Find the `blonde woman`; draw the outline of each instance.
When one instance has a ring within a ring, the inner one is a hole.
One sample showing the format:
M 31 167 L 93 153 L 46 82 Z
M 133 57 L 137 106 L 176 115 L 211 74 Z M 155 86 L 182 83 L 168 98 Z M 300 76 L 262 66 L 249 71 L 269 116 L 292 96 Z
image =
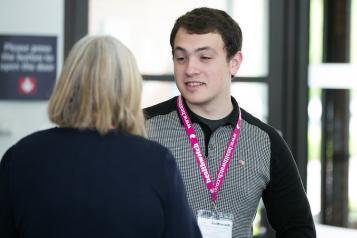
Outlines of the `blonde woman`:
M 141 83 L 142 79 L 133 56 L 125 46 L 113 37 L 103 36 L 87 36 L 79 41 L 70 52 L 49 102 L 49 119 L 59 127 L 37 132 L 22 139 L 7 151 L 1 161 L 0 174 L 0 237 L 117 237 L 200 237 L 200 232 L 187 202 L 181 178 L 172 155 L 160 145 L 142 138 L 145 134 L 143 113 L 140 107 Z

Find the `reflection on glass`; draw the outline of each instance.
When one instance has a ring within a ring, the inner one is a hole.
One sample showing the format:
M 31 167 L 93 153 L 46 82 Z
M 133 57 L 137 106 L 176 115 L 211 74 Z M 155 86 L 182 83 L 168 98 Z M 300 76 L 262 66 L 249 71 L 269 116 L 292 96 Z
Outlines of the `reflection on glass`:
M 309 45 L 310 43 L 309 52 L 309 60 L 310 64 L 322 63 L 323 37 L 323 1 L 325 0 L 311 0 L 310 3 L 310 28 L 309 30 L 310 34 Z
M 309 200 L 311 208 L 312 214 L 317 219 L 321 211 L 321 160 L 320 162 L 321 154 L 321 117 L 322 113 L 321 94 L 321 89 L 314 88 L 310 90 L 310 98 L 308 104 L 308 155 L 307 188 L 307 193 Z
M 248 1 L 244 0 L 233 0 L 232 16 L 239 24 L 242 30 L 243 36 L 243 43 L 242 47 L 243 57 L 243 63 L 239 72 L 240 76 L 249 76 L 253 77 L 260 76 L 267 76 L 268 74 L 268 29 L 269 29 L 268 24 L 269 21 L 268 16 L 268 7 L 269 1 L 263 0 L 252 0 Z
M 143 83 L 142 104 L 142 108 L 148 107 L 158 103 L 169 99 L 177 95 L 179 95 L 179 92 L 176 86 L 175 82 L 150 81 L 144 81 Z
M 350 147 L 349 173 L 349 189 L 348 187 L 349 193 L 349 219 L 350 223 L 353 228 L 357 229 L 357 191 L 354 184 L 357 179 L 357 89 L 351 90 L 350 113 L 350 142 L 349 149 Z
M 253 83 L 233 82 L 231 89 L 231 95 L 234 96 L 240 106 L 254 116 L 267 123 L 268 115 L 268 86 L 264 83 Z
M 357 229 L 357 191 L 355 188 L 354 182 L 357 181 L 357 86 L 351 91 L 350 112 L 350 144 L 349 146 L 350 150 L 349 173 L 349 206 L 350 211 L 349 214 L 349 220 L 352 227 Z M 351 48 L 351 63 L 357 67 L 357 5 L 357 0 L 352 0 L 351 3 L 352 4 L 351 11 L 351 22 L 350 26 L 351 34 L 351 42 L 350 40 Z
M 317 222 L 321 211 L 321 177 L 319 176 L 321 173 L 321 113 L 322 109 L 321 96 L 321 88 L 310 88 L 310 99 L 308 105 L 308 157 L 309 161 L 308 165 L 308 169 L 307 192 L 311 206 L 312 212 L 316 219 Z M 350 142 L 349 172 L 348 184 L 349 198 L 349 222 L 351 228 L 357 228 L 357 191 L 353 182 L 357 181 L 357 136 L 357 89 L 351 89 L 350 114 L 350 123 L 349 128 Z
M 317 88 L 311 88 L 311 74 L 308 79 L 310 84 L 308 104 L 308 133 L 307 144 L 308 142 L 307 151 L 308 155 L 307 174 L 307 195 L 310 203 L 312 214 L 317 221 L 321 210 L 321 156 L 321 113 L 322 109 L 321 102 L 321 90 Z M 309 58 L 310 64 L 318 64 L 322 62 L 323 30 L 323 0 L 310 0 L 310 21 Z
M 357 0 L 352 0 L 351 3 L 351 22 L 350 26 L 351 32 L 351 38 L 350 42 L 351 46 L 351 63 L 357 64 L 357 24 Z
M 253 0 L 249 1 L 239 0 L 232 1 L 226 0 L 147 0 L 90 0 L 89 25 L 89 34 L 109 34 L 118 38 L 132 50 L 138 61 L 139 68 L 142 74 L 151 75 L 172 74 L 173 70 L 172 63 L 171 50 L 169 42 L 169 36 L 173 25 L 177 17 L 196 7 L 200 7 L 204 6 L 216 8 L 231 12 L 233 17 L 239 22 L 243 31 L 243 49 L 244 59 L 240 73 L 240 76 L 254 76 L 261 77 L 267 75 L 267 60 L 268 56 L 267 29 L 268 20 L 267 19 L 268 11 L 267 7 L 268 1 L 264 0 Z
M 328 64 L 324 64 L 319 67 L 324 68 L 319 75 L 313 77 L 311 73 L 309 75 L 309 82 L 310 90 L 308 109 L 308 156 L 307 191 L 313 215 L 315 216 L 317 222 L 319 222 L 319 215 L 321 211 L 321 177 L 319 176 L 321 173 L 321 114 L 322 107 L 321 100 L 321 88 L 346 88 L 351 90 L 350 107 L 349 142 L 349 150 L 350 148 L 349 159 L 348 195 L 349 203 L 349 227 L 357 229 L 357 191 L 354 184 L 357 179 L 357 99 L 357 83 L 355 73 L 348 73 L 348 70 L 335 68 L 331 72 Z M 323 0 L 311 0 L 310 35 L 310 64 L 322 63 L 322 46 Z M 351 36 L 351 49 L 350 53 L 351 59 L 351 64 L 345 64 L 348 69 L 355 69 L 357 62 L 357 0 L 351 0 L 351 22 L 350 26 Z M 318 65 L 309 65 L 309 72 Z M 327 79 L 332 78 L 329 84 Z M 331 78 L 331 74 L 335 74 L 335 76 Z M 317 85 L 312 82 L 319 82 Z

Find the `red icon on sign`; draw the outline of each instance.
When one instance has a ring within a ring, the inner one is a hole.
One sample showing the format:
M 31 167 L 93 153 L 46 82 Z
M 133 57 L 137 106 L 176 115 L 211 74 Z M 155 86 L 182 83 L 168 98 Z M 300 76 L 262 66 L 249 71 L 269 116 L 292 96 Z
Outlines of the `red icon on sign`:
M 19 84 L 18 90 L 20 94 L 31 95 L 35 94 L 36 92 L 37 85 L 37 81 L 35 77 L 27 76 L 20 76 L 19 81 L 18 80 Z

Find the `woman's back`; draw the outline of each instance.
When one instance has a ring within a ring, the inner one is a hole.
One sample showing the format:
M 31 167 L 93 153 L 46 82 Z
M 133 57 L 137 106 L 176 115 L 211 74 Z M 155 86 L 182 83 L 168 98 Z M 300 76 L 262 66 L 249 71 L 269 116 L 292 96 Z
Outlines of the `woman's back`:
M 15 231 L 21 237 L 183 237 L 199 237 L 199 231 L 187 203 L 183 186 L 176 164 L 168 151 L 159 145 L 137 136 L 113 131 L 105 135 L 101 135 L 94 130 L 83 130 L 67 128 L 55 128 L 35 133 L 23 139 L 8 151 L 1 162 L 0 181 L 0 237 L 15 237 Z

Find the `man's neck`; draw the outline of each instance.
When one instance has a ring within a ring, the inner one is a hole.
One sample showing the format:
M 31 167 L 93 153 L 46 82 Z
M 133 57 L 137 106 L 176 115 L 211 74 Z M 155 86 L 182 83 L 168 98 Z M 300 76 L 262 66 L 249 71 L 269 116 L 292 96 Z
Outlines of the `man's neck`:
M 202 105 L 200 104 L 190 104 L 190 103 L 186 101 L 186 103 L 190 110 L 196 114 L 204 118 L 211 120 L 219 120 L 227 116 L 232 112 L 233 108 L 233 107 L 230 96 L 229 99 L 224 102 L 225 103 L 213 104 Z

